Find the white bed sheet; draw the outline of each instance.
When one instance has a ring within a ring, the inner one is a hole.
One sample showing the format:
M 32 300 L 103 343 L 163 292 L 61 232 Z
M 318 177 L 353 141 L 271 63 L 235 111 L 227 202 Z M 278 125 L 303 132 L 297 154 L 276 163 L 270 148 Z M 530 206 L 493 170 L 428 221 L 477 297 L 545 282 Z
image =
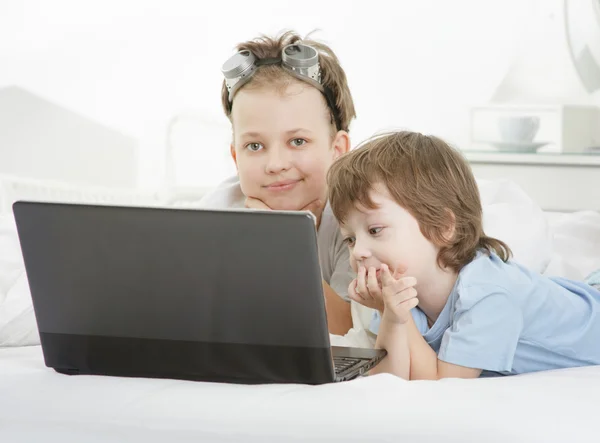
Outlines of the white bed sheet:
M 599 441 L 600 367 L 579 368 L 495 379 L 460 380 L 452 379 L 436 382 L 408 382 L 389 375 L 371 376 L 349 382 L 317 386 L 293 385 L 261 385 L 251 386 L 169 380 L 132 379 L 112 377 L 61 375 L 44 366 L 41 347 L 0 348 L 0 441 L 14 443 L 43 441 L 47 443 L 62 442 L 223 442 L 344 441 L 437 442 L 481 441 L 490 442 L 532 442 Z

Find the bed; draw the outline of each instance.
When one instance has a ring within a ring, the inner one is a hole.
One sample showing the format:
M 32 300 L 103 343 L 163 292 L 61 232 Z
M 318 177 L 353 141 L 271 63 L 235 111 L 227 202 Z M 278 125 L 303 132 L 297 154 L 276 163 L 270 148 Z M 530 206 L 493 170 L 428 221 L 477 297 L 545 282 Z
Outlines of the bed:
M 437 382 L 407 382 L 389 375 L 368 376 L 349 382 L 318 386 L 292 385 L 266 385 L 250 386 L 165 380 L 60 375 L 44 365 L 11 209 L 12 202 L 22 198 L 42 200 L 194 207 L 204 191 L 195 188 L 181 189 L 174 187 L 147 189 L 99 182 L 81 183 L 82 168 L 90 167 L 95 153 L 90 152 L 85 163 L 70 165 L 77 169 L 77 184 L 66 175 L 52 179 L 27 176 L 16 170 L 0 172 L 0 442 L 116 442 L 200 442 L 361 441 L 457 442 L 462 441 L 511 442 L 600 441 L 597 417 L 600 398 L 600 367 L 578 368 L 494 379 L 460 380 L 450 379 Z M 511 182 L 478 180 L 486 208 L 486 231 L 507 241 L 521 261 L 547 274 L 581 279 L 600 266 L 600 213 L 585 210 L 569 214 L 547 213 L 538 208 Z M 371 312 L 352 305 L 354 327 L 345 337 L 331 336 L 333 345 L 372 345 L 372 339 L 364 330 Z M 135 170 L 135 155 L 126 152 L 121 170 Z M 519 218 L 505 215 L 506 206 L 519 207 Z
M 437 382 L 408 382 L 389 375 L 372 376 L 344 383 L 316 386 L 286 385 L 246 386 L 179 381 L 60 375 L 44 367 L 40 347 L 0 348 L 0 436 L 4 442 L 146 442 L 254 442 L 317 441 L 462 442 L 466 441 L 511 442 L 598 441 L 598 399 L 600 395 L 600 368 L 580 368 L 498 379 L 448 380 Z

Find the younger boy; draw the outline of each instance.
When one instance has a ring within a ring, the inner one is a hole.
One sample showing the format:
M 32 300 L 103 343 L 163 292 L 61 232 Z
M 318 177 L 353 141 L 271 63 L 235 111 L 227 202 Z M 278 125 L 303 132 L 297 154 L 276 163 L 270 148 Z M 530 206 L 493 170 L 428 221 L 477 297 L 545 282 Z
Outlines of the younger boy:
M 376 346 L 387 350 L 388 356 L 372 372 L 389 372 L 406 379 L 437 379 L 447 377 L 476 378 L 484 371 L 504 375 L 588 365 L 600 365 L 600 292 L 587 284 L 562 278 L 547 278 L 510 260 L 511 252 L 505 243 L 485 235 L 482 224 L 482 209 L 478 189 L 470 167 L 460 153 L 438 138 L 410 132 L 400 132 L 377 137 L 336 161 L 328 173 L 329 199 L 349 249 L 351 264 L 358 275 L 349 288 L 350 298 L 363 305 L 378 310 L 370 327 L 378 336 Z

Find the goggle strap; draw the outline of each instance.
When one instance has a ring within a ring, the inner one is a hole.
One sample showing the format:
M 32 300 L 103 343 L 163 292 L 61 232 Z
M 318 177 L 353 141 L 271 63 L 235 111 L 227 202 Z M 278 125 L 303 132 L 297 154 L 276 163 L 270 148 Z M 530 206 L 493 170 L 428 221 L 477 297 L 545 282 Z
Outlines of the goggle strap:
M 335 125 L 337 130 L 345 130 L 341 125 L 341 120 L 340 116 L 339 111 L 335 102 L 334 95 L 330 88 L 326 86 L 323 86 L 324 91 L 323 93 L 326 99 L 328 105 L 332 113 Z
M 332 90 L 328 87 L 312 80 L 296 74 L 291 68 L 284 66 L 286 68 L 295 76 L 302 80 L 310 83 L 322 92 L 332 113 L 335 125 L 337 130 L 342 130 L 340 114 L 339 113 Z M 280 64 L 282 60 L 279 56 L 274 58 L 269 58 L 259 59 L 254 63 L 256 67 L 266 65 Z M 231 112 L 232 104 L 232 100 L 228 101 L 229 112 Z
M 282 59 L 278 57 L 274 58 L 269 58 L 259 59 L 255 62 L 255 66 L 270 65 L 277 64 L 281 63 Z

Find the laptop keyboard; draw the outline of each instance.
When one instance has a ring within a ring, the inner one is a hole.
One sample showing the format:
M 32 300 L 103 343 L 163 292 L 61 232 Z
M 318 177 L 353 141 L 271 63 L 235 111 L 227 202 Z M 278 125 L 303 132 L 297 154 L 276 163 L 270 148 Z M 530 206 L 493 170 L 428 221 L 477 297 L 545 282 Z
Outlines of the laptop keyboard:
M 337 357 L 333 357 L 335 371 L 337 374 L 341 373 L 354 366 L 363 360 L 355 358 Z

